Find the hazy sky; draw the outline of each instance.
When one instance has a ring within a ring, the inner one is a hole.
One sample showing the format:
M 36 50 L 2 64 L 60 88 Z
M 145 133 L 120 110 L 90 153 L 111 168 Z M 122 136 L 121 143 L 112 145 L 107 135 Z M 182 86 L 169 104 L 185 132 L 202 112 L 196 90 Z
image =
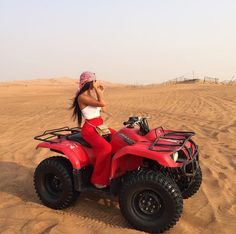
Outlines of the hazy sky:
M 138 83 L 148 83 L 159 82 L 181 76 L 191 77 L 194 70 L 196 76 L 205 76 L 217 77 L 222 80 L 229 79 L 236 74 L 236 1 L 224 0 L 118 0 L 58 0 L 54 1 L 44 0 L 0 0 L 0 80 L 32 79 L 37 78 L 68 76 L 74 78 L 79 77 L 80 73 L 85 70 L 94 71 L 99 79 L 118 82 Z

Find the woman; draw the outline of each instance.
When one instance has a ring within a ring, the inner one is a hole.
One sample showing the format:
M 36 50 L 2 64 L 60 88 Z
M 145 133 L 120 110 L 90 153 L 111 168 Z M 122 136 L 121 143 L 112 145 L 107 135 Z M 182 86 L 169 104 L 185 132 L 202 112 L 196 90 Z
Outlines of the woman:
M 105 107 L 105 103 L 103 95 L 104 89 L 100 82 L 96 80 L 95 73 L 87 72 L 82 73 L 80 77 L 79 86 L 78 90 L 75 97 L 71 108 L 73 108 L 73 117 L 76 118 L 77 117 L 79 127 L 81 126 L 82 118 L 84 116 L 85 122 L 82 128 L 81 133 L 82 137 L 92 146 L 96 159 L 93 172 L 91 179 L 91 183 L 95 185 L 95 187 L 99 188 L 103 188 L 107 186 L 109 182 L 111 155 L 112 146 L 102 137 L 98 134 L 95 128 L 103 123 L 103 120 L 100 115 L 100 111 L 106 112 Z M 95 90 L 96 98 L 93 97 L 91 92 Z M 109 128 L 111 134 L 116 131 L 110 128 Z

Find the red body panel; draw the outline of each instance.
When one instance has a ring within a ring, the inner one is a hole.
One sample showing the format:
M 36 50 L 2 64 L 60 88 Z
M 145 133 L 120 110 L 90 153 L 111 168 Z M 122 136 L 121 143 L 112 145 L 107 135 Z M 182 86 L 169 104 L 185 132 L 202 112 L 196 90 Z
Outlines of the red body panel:
M 95 157 L 93 153 L 92 149 L 86 147 L 82 147 L 78 142 L 65 140 L 57 140 L 59 141 L 55 141 L 55 143 L 43 142 L 39 144 L 38 144 L 36 148 L 47 148 L 61 152 L 69 159 L 73 167 L 73 168 L 78 169 L 89 164 L 94 163 Z
M 127 171 L 130 171 L 136 169 L 143 164 L 143 158 L 147 158 L 157 162 L 158 163 L 163 166 L 170 167 L 179 167 L 183 165 L 183 163 L 176 163 L 170 156 L 173 152 L 157 152 L 149 149 L 150 146 L 155 139 L 163 133 L 160 129 L 154 129 L 144 136 L 138 134 L 139 129 L 133 128 L 122 128 L 121 130 L 112 135 L 111 145 L 112 145 L 112 155 L 111 171 L 110 178 L 115 178 L 121 175 Z M 62 152 L 70 161 L 72 164 L 73 168 L 78 169 L 90 164 L 94 164 L 95 160 L 95 157 L 92 149 L 81 145 L 80 143 L 63 139 L 55 139 L 55 143 L 45 142 L 38 144 L 37 148 L 41 147 L 44 148 L 50 148 L 50 149 Z M 171 144 L 175 145 L 178 140 L 178 135 L 174 139 L 170 140 L 164 139 L 160 139 L 160 142 L 165 143 Z M 133 140 L 135 143 L 131 145 L 125 142 L 123 138 L 119 134 L 121 133 Z M 191 144 L 191 140 L 186 143 L 187 147 L 192 148 L 193 153 L 195 151 L 194 144 Z M 158 146 L 158 149 L 168 149 L 167 147 L 163 146 Z M 187 156 L 189 154 L 183 149 L 183 150 Z M 172 131 L 170 130 L 165 130 L 165 132 Z
M 119 150 L 113 157 L 112 159 L 111 178 L 117 177 L 118 176 L 126 171 L 134 170 L 135 169 L 142 165 L 143 161 L 143 158 L 146 158 L 151 159 L 157 162 L 161 165 L 171 167 L 179 167 L 183 164 L 177 163 L 176 163 L 172 160 L 170 156 L 171 152 L 157 152 L 149 150 L 150 142 L 137 142 L 136 144 L 132 145 L 127 145 Z

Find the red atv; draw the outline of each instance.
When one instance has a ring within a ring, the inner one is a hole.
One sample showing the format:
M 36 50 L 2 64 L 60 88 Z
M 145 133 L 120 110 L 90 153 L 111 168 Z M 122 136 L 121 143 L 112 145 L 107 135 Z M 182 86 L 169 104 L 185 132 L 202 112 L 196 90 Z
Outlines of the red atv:
M 46 131 L 41 135 L 34 138 L 43 142 L 37 145 L 37 148 L 49 148 L 50 150 L 61 154 L 61 156 L 56 156 L 48 158 L 42 161 L 35 170 L 34 179 L 35 189 L 42 203 L 51 208 L 56 209 L 63 209 L 69 206 L 75 200 L 79 193 L 88 190 L 101 191 L 113 196 L 119 196 L 119 204 L 121 212 L 131 225 L 137 229 L 150 233 L 163 232 L 174 226 L 181 216 L 183 205 L 183 198 L 188 198 L 198 191 L 200 187 L 202 179 L 202 175 L 199 163 L 198 147 L 191 138 L 195 132 L 189 132 L 165 130 L 161 127 L 150 130 L 146 118 L 140 117 L 130 117 L 128 121 L 123 123 L 126 126 L 112 135 L 105 136 L 105 138 L 112 146 L 112 158 L 110 174 L 110 184 L 105 190 L 97 189 L 90 183 L 90 179 L 93 169 L 95 158 L 92 147 L 81 137 L 81 132 L 79 128 L 73 128 L 65 127 Z M 136 124 L 140 128 L 135 128 Z

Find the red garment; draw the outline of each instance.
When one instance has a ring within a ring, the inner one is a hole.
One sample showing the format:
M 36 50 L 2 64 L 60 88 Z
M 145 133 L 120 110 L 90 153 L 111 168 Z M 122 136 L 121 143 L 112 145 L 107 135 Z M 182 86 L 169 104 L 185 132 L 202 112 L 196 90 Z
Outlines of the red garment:
M 93 173 L 91 179 L 91 183 L 95 184 L 104 185 L 108 185 L 109 181 L 110 172 L 111 154 L 112 148 L 110 143 L 108 142 L 96 132 L 95 128 L 87 123 L 87 121 L 91 124 L 95 126 L 97 126 L 103 123 L 103 119 L 101 117 L 97 117 L 89 120 L 86 120 L 82 128 L 81 134 L 84 139 L 92 146 L 96 159 L 94 166 Z M 109 128 L 112 134 L 116 131 L 115 130 Z

